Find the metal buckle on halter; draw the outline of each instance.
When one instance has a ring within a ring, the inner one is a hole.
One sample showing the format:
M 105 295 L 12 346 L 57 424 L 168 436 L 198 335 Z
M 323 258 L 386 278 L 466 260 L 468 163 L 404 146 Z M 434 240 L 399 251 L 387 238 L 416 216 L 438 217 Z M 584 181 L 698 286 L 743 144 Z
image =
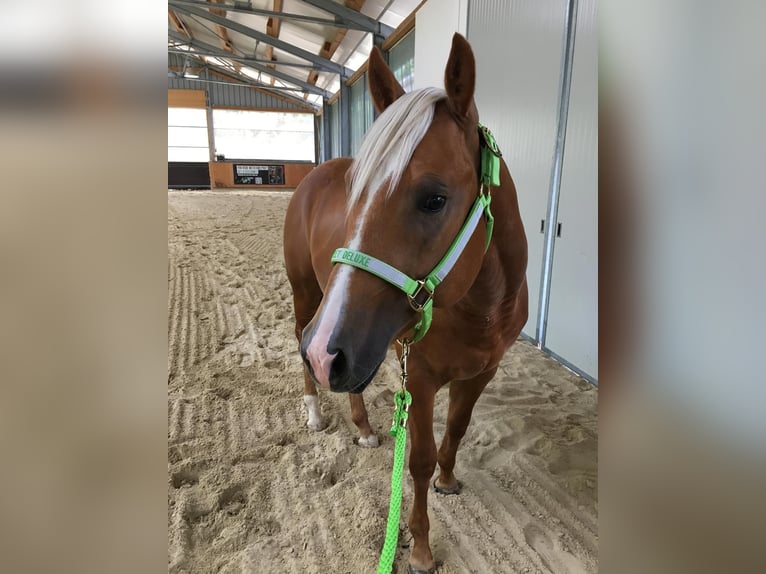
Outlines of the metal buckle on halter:
M 408 295 L 409 302 L 412 309 L 418 312 L 421 312 L 423 308 L 433 296 L 433 291 L 428 288 L 423 280 L 417 280 L 418 288 L 412 295 Z M 424 300 L 420 301 L 418 298 L 424 290 L 427 295 Z
M 485 126 L 479 124 L 479 131 L 482 137 L 483 145 L 493 153 L 497 158 L 502 157 L 502 153 L 499 148 L 494 137 L 489 129 Z

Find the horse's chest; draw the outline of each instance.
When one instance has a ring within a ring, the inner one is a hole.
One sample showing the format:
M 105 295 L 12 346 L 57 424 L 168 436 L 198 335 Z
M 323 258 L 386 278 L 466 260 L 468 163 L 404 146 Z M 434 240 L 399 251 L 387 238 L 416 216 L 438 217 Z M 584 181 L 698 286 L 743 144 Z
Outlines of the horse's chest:
M 442 330 L 430 342 L 428 350 L 428 361 L 433 370 L 439 373 L 440 377 L 445 380 L 466 380 L 477 376 L 497 366 L 513 340 L 492 314 L 472 316 L 469 320 L 454 322 L 451 328 Z

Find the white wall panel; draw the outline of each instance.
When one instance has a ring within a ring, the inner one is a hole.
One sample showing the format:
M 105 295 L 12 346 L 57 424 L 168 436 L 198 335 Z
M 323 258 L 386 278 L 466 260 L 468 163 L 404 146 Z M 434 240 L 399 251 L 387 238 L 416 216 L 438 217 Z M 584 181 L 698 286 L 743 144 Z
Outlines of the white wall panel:
M 575 34 L 571 86 L 557 221 L 561 223 L 561 237 L 555 240 L 549 309 L 545 347 L 594 379 L 598 377 L 597 351 L 598 285 L 597 273 L 598 235 L 597 207 L 598 99 L 598 67 L 596 9 L 595 0 L 579 0 Z
M 540 232 L 540 223 L 546 216 L 556 136 L 567 0 L 471 0 L 468 14 L 468 36 L 477 60 L 476 100 L 482 122 L 493 130 L 515 182 L 529 246 L 529 261 L 527 273 L 529 288 L 529 318 L 523 332 L 534 339 L 536 332 L 543 251 L 543 236 Z M 416 58 L 416 83 L 421 77 L 422 69 Z M 421 23 L 418 19 L 417 30 L 419 35 Z
M 416 12 L 415 43 L 415 69 L 414 88 L 418 89 L 426 87 L 444 87 L 444 71 L 450 51 L 453 34 L 457 31 L 466 36 L 466 21 L 468 6 L 468 0 L 429 0 Z

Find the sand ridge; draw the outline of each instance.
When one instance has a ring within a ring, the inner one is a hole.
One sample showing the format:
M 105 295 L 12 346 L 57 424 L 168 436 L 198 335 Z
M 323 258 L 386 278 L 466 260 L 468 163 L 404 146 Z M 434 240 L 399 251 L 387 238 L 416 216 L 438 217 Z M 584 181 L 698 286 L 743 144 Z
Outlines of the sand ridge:
M 320 392 L 321 409 L 330 426 L 316 434 L 305 428 L 301 364 L 294 335 L 291 293 L 282 262 L 282 224 L 290 193 L 261 191 L 213 192 L 172 191 L 168 193 L 168 563 L 170 573 L 374 572 L 384 535 L 393 445 L 386 432 L 391 420 L 393 392 L 397 384 L 397 363 L 392 352 L 365 394 L 372 425 L 382 442 L 378 449 L 358 448 L 346 396 Z M 466 487 L 460 496 L 429 495 L 432 549 L 442 574 L 502 572 L 597 572 L 597 391 L 525 341 L 518 341 L 506 355 L 495 378 L 477 404 L 470 427 L 458 453 L 456 473 Z M 411 481 L 405 472 L 400 544 L 395 569 L 405 573 L 409 535 L 406 524 L 412 497 Z M 443 435 L 448 393 L 437 395 L 434 426 L 437 442 Z

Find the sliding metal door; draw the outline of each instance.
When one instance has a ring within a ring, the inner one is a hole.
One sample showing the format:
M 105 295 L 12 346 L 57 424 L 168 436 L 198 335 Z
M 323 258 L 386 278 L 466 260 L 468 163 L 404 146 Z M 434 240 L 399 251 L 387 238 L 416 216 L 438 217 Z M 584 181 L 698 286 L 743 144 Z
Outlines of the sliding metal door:
M 529 246 L 529 261 L 527 275 L 529 287 L 529 319 L 523 331 L 530 338 L 536 337 L 544 241 L 540 223 L 546 219 L 556 141 L 566 17 L 568 0 L 472 0 L 469 5 L 468 34 L 477 62 L 476 100 L 481 120 L 495 135 L 515 182 Z
M 560 191 L 554 241 L 546 335 L 543 347 L 594 381 L 598 376 L 597 352 L 598 286 L 598 229 L 597 212 L 598 190 L 597 162 L 598 146 L 598 69 L 596 0 L 579 0 L 575 30 L 573 60 Z

